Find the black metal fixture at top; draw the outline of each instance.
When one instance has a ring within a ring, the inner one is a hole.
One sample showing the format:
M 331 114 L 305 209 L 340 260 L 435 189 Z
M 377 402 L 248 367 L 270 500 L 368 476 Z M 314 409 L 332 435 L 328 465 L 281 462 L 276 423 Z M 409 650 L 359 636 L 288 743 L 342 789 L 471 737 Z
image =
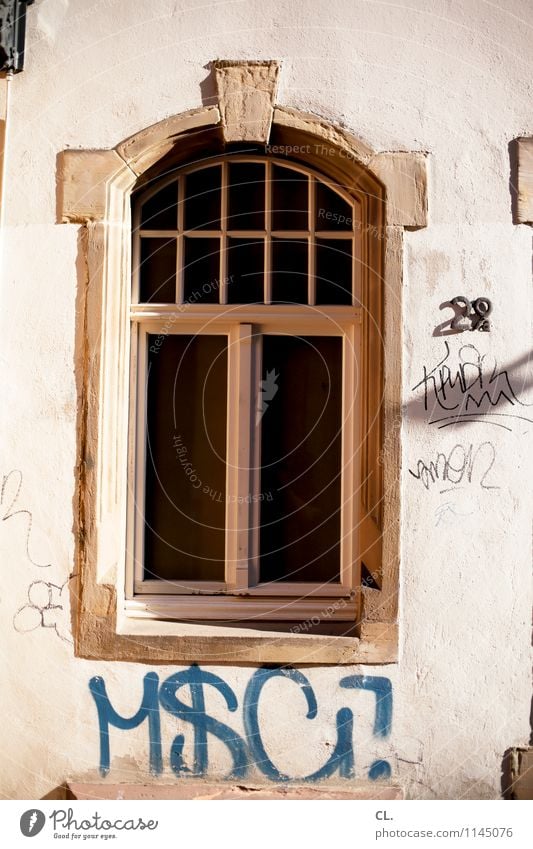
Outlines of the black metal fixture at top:
M 26 21 L 26 6 L 33 4 L 34 0 L 0 0 L 0 72 L 11 72 L 16 73 L 22 71 L 24 63 L 24 52 Z

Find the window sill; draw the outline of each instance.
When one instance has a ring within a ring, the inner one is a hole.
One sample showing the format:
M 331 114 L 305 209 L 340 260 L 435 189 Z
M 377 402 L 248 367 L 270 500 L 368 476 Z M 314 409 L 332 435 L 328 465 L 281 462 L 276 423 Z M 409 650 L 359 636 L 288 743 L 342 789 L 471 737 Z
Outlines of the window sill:
M 138 619 L 121 614 L 116 622 L 113 615 L 95 615 L 85 611 L 79 616 L 76 638 L 76 654 L 82 658 L 158 664 L 167 663 L 181 664 L 194 662 L 211 663 L 356 664 L 385 664 L 398 662 L 398 629 L 396 623 L 376 622 L 362 623 L 358 630 L 358 636 L 337 636 L 310 634 L 302 630 L 285 632 L 244 627 L 236 629 L 224 624 L 219 625 Z M 302 628 L 302 624 L 295 623 L 295 628 Z

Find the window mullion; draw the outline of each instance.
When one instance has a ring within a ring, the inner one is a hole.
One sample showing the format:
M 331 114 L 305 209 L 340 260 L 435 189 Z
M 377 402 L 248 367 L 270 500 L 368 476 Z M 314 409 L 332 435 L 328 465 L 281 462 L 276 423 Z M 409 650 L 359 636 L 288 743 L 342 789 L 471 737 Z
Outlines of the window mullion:
M 362 270 L 365 266 L 365 259 L 363 255 L 363 212 L 361 204 L 353 201 L 353 215 L 354 227 L 352 239 L 352 267 L 353 271 L 352 282 L 352 291 L 353 295 L 352 302 L 356 307 L 362 303 L 362 291 L 361 282 Z
M 265 304 L 272 304 L 272 284 L 271 267 L 272 245 L 272 198 L 273 194 L 272 183 L 272 164 L 268 160 L 265 165 L 265 225 L 266 229 L 265 250 L 264 289 L 264 300 Z
M 256 334 L 253 340 L 252 353 L 251 431 L 251 441 L 250 466 L 251 470 L 250 481 L 251 502 L 250 507 L 250 546 L 249 569 L 249 587 L 256 587 L 260 580 L 260 547 L 261 493 L 261 403 L 260 399 L 261 391 L 262 359 L 262 334 Z
M 229 591 L 247 589 L 249 585 L 250 536 L 249 532 L 251 507 L 251 484 L 250 479 L 252 399 L 252 326 L 248 324 L 238 324 L 232 329 L 229 336 L 228 381 L 227 460 L 226 553 L 226 579 Z
M 309 214 L 308 225 L 309 229 L 308 252 L 308 303 L 313 307 L 316 303 L 316 239 L 315 235 L 316 205 L 316 181 L 313 177 L 309 177 Z
M 148 333 L 145 326 L 141 325 L 133 329 L 132 338 L 132 357 L 136 357 L 136 370 L 132 368 L 132 377 L 136 384 L 136 391 L 132 392 L 132 397 L 136 398 L 136 414 L 132 419 L 133 425 L 130 435 L 132 456 L 134 460 L 135 476 L 134 485 L 135 497 L 130 501 L 128 515 L 128 528 L 133 538 L 127 539 L 133 556 L 133 567 L 128 576 L 128 590 L 132 595 L 135 582 L 141 582 L 144 578 L 144 522 L 146 498 L 145 484 L 146 476 L 146 429 L 148 338 Z
M 360 577 L 360 564 L 356 554 L 358 550 L 358 523 L 357 519 L 360 488 L 360 477 L 359 473 L 360 459 L 358 448 L 361 444 L 360 419 L 358 412 L 359 398 L 356 389 L 356 373 L 357 365 L 360 361 L 360 327 L 354 323 L 347 330 L 343 342 L 343 414 L 341 501 L 341 583 L 348 591 L 359 585 Z
M 140 301 L 140 266 L 141 246 L 140 229 L 141 211 L 140 206 L 137 206 L 134 211 L 132 226 L 133 226 L 132 267 L 132 284 L 131 303 L 137 303 Z
M 227 231 L 228 227 L 228 163 L 223 161 L 221 176 L 221 223 L 220 246 L 220 275 L 219 279 L 220 295 L 220 303 L 224 305 L 228 304 L 228 282 L 227 277 L 228 259 L 227 255 L 228 243 Z
M 184 228 L 184 196 L 185 180 L 182 176 L 178 181 L 178 202 L 177 223 L 178 231 L 176 251 L 176 260 L 177 264 L 176 271 L 176 303 L 181 305 L 184 301 L 184 238 L 183 234 Z

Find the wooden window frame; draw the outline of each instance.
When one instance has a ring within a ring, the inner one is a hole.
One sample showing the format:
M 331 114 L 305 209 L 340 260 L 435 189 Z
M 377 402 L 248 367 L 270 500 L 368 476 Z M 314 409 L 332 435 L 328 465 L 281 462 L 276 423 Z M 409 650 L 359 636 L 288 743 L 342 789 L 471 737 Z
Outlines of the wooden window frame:
M 360 488 L 360 428 L 363 412 L 362 397 L 356 386 L 356 371 L 362 360 L 361 253 L 365 197 L 350 195 L 329 179 L 300 164 L 272 158 L 238 154 L 195 163 L 152 184 L 135 200 L 133 219 L 133 262 L 131 318 L 131 375 L 136 377 L 130 386 L 129 468 L 133 477 L 128 488 L 125 612 L 131 616 L 155 619 L 269 621 L 302 621 L 320 619 L 331 598 L 343 598 L 345 602 L 328 610 L 329 622 L 353 622 L 359 617 L 357 589 L 361 583 L 357 499 Z M 244 470 L 259 461 L 251 462 L 250 419 L 257 404 L 260 370 L 258 337 L 275 333 L 340 337 L 343 348 L 341 519 L 340 547 L 341 565 L 340 584 L 283 581 L 275 584 L 259 581 L 259 517 L 243 497 L 260 486 Z M 189 581 L 185 584 L 144 579 L 145 447 L 148 337 L 191 333 L 228 335 L 228 394 L 226 504 L 226 559 L 225 582 Z M 226 285 L 228 278 L 227 239 L 240 237 L 265 239 L 263 305 L 229 305 Z M 351 282 L 351 306 L 316 306 L 314 262 L 318 238 L 351 240 L 352 267 Z M 270 256 L 272 238 L 307 240 L 308 256 L 308 305 L 272 305 L 272 275 Z M 228 229 L 229 164 L 260 163 L 265 167 L 265 228 L 261 230 Z M 220 304 L 186 303 L 184 297 L 184 238 L 220 238 Z M 176 304 L 140 303 L 140 242 L 148 238 L 176 238 Z M 187 175 L 219 165 L 221 169 L 221 228 L 189 230 L 184 227 L 184 182 Z M 276 164 L 308 178 L 308 229 L 274 231 L 271 212 L 273 168 Z M 350 209 L 351 227 L 340 231 L 315 230 L 317 185 L 322 182 L 343 199 Z M 140 207 L 172 183 L 176 183 L 177 213 L 175 230 L 142 229 Z M 257 529 L 250 539 L 249 527 Z
M 270 633 L 244 628 L 238 632 L 227 627 L 137 619 L 124 615 L 127 481 L 127 422 L 129 414 L 129 294 L 131 290 L 130 195 L 168 155 L 179 166 L 207 149 L 224 151 L 224 111 L 214 106 L 177 115 L 140 132 L 110 150 L 65 150 L 58 158 L 58 221 L 78 228 L 79 260 L 77 265 L 80 291 L 76 370 L 80 390 L 76 555 L 77 582 L 72 582 L 74 653 L 85 658 L 155 663 L 223 663 L 394 663 L 398 656 L 398 593 L 400 534 L 401 330 L 402 326 L 403 230 L 427 226 L 426 157 L 424 153 L 376 153 L 350 134 L 320 119 L 285 107 L 273 107 L 268 143 L 306 151 L 305 164 L 327 173 L 336 182 L 359 191 L 367 198 L 373 229 L 365 235 L 363 261 L 366 270 L 362 338 L 366 356 L 369 352 L 368 323 L 378 323 L 383 337 L 374 342 L 383 375 L 381 386 L 372 385 L 364 374 L 362 390 L 380 416 L 366 449 L 382 479 L 380 503 L 367 514 L 368 538 L 379 538 L 382 551 L 378 565 L 365 564 L 380 582 L 372 586 L 362 581 L 360 611 L 355 636 L 325 636 L 308 632 Z M 372 482 L 365 495 L 367 505 L 372 502 Z
M 161 319 L 135 324 L 132 360 L 136 359 L 137 388 L 131 392 L 132 423 L 136 425 L 130 429 L 130 468 L 135 470 L 136 486 L 130 488 L 128 515 L 128 560 L 125 608 L 130 615 L 201 620 L 304 620 L 319 616 L 331 598 L 346 598 L 346 604 L 330 613 L 328 618 L 338 621 L 354 621 L 357 613 L 354 589 L 360 584 L 360 571 L 353 553 L 357 548 L 357 522 L 354 505 L 359 486 L 356 447 L 359 443 L 360 404 L 356 389 L 355 364 L 360 346 L 360 311 L 348 319 L 329 321 L 324 317 L 302 317 L 295 314 L 286 316 L 267 307 L 266 314 L 257 309 L 253 324 L 230 321 L 224 314 L 205 325 L 205 316 L 178 314 L 171 333 L 216 334 L 227 335 L 229 340 L 227 449 L 226 578 L 224 582 L 188 581 L 176 591 L 179 581 L 167 582 L 143 579 L 144 449 L 146 382 L 146 355 L 149 335 L 161 333 Z M 244 469 L 250 463 L 249 418 L 257 407 L 250 393 L 252 370 L 251 342 L 252 328 L 255 335 L 274 334 L 334 336 L 343 339 L 343 411 L 341 512 L 341 580 L 338 585 L 301 582 L 266 583 L 258 581 L 257 542 L 254 550 L 249 550 L 249 530 L 252 506 L 242 496 L 250 492 L 250 481 Z M 242 403 L 247 394 L 250 401 Z M 262 601 L 270 598 L 269 606 Z

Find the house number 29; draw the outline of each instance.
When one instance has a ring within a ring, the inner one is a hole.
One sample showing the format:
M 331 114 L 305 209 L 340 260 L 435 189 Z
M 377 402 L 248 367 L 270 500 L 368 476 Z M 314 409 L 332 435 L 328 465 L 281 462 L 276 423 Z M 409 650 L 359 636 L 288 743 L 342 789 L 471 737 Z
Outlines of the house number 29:
M 459 331 L 470 330 L 472 331 L 477 330 L 486 332 L 490 332 L 491 326 L 488 317 L 492 311 L 492 303 L 488 298 L 484 297 L 477 298 L 471 302 L 466 296 L 458 296 L 453 298 L 450 302 L 456 310 L 456 314 L 451 323 L 451 328 Z M 470 321 L 470 327 L 459 323 L 462 321 Z

